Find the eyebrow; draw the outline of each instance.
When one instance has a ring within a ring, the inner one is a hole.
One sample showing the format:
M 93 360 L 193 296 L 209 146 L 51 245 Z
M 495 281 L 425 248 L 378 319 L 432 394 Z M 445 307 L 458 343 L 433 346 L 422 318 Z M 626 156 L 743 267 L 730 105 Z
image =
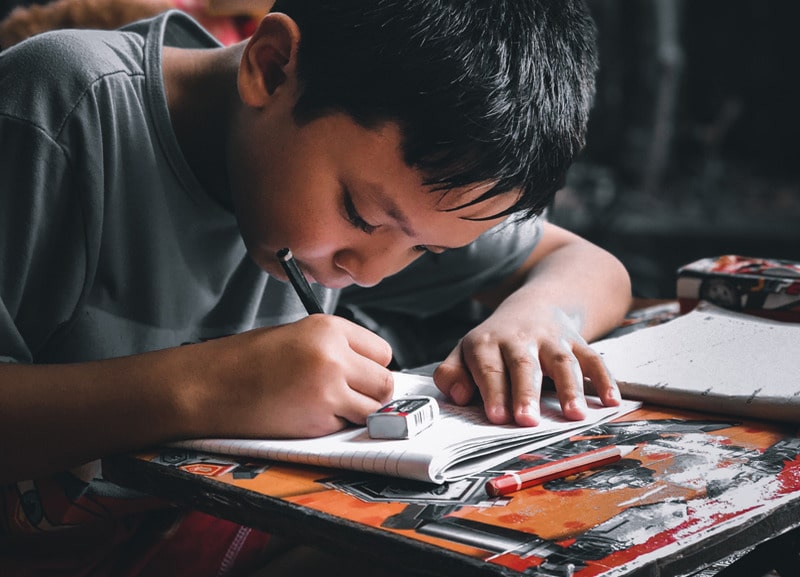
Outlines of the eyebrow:
M 407 216 L 394 201 L 394 199 L 386 195 L 384 187 L 376 183 L 365 183 L 365 188 L 380 206 L 383 211 L 399 225 L 401 230 L 408 236 L 412 238 L 417 238 L 418 234 L 413 228 L 410 221 Z M 450 250 L 452 247 L 438 245 L 431 245 L 429 248 L 445 250 Z M 462 206 L 457 206 L 452 210 L 459 210 L 473 205 L 469 203 Z M 467 220 L 473 220 L 468 217 Z

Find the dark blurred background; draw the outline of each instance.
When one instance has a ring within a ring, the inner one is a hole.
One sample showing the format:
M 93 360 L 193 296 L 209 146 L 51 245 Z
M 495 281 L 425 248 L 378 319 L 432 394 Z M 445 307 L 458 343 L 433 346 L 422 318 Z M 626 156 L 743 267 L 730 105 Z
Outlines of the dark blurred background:
M 570 172 L 566 189 L 558 194 L 551 219 L 611 250 L 625 263 L 632 275 L 636 297 L 674 298 L 677 267 L 698 258 L 729 253 L 800 260 L 800 88 L 797 77 L 800 70 L 800 3 L 789 0 L 627 0 L 589 0 L 599 31 L 601 67 L 587 148 Z
M 623 261 L 631 273 L 636 297 L 674 298 L 677 267 L 699 258 L 729 253 L 800 260 L 800 89 L 797 78 L 800 68 L 800 1 L 784 0 L 587 0 L 598 25 L 601 61 L 596 102 L 591 121 L 587 148 L 570 172 L 567 187 L 558 194 L 551 216 L 554 221 L 609 249 Z M 31 0 L 0 0 L 0 20 L 16 5 L 29 4 Z M 107 13 L 114 0 L 68 0 L 72 3 L 83 2 Z M 156 4 L 156 0 L 115 0 L 126 4 Z M 254 3 L 271 4 L 266 0 L 250 0 Z

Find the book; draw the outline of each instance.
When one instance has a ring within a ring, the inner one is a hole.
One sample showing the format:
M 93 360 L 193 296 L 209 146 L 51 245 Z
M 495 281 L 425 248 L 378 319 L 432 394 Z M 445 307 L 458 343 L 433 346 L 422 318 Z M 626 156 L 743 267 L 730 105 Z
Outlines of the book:
M 494 425 L 487 420 L 480 405 L 457 406 L 436 388 L 430 375 L 401 372 L 394 372 L 395 400 L 408 396 L 425 395 L 435 398 L 439 405 L 439 416 L 432 425 L 410 439 L 388 440 L 370 438 L 365 427 L 352 427 L 324 437 L 305 439 L 198 439 L 178 442 L 172 445 L 194 450 L 358 471 L 440 484 L 460 480 L 484 471 L 526 452 L 540 448 L 627 413 L 639 407 L 639 402 L 624 399 L 619 406 L 604 407 L 597 397 L 587 396 L 588 418 L 574 422 L 563 417 L 558 400 L 552 391 L 544 391 L 541 400 L 541 423 L 535 427 L 522 427 L 514 425 Z
M 606 365 L 616 380 L 624 397 L 667 406 L 738 416 L 800 423 L 800 324 L 766 319 L 704 303 L 693 310 L 668 322 L 616 337 L 595 342 L 590 346 L 602 356 Z

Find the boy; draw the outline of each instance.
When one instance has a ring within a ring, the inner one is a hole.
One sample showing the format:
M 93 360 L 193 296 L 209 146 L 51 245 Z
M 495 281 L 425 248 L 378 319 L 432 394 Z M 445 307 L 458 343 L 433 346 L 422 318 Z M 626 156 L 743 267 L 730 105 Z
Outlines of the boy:
M 591 22 L 580 2 L 529 0 L 334 0 L 287 0 L 276 5 L 249 41 L 224 49 L 187 17 L 174 11 L 116 32 L 59 32 L 37 36 L 0 55 L 0 361 L 0 470 L 5 508 L 1 550 L 13 574 L 36 574 L 48 565 L 68 574 L 157 575 L 179 566 L 189 575 L 215 574 L 233 558 L 240 570 L 258 565 L 270 547 L 267 536 L 192 513 L 182 518 L 159 502 L 136 499 L 102 479 L 96 463 L 101 456 L 194 436 L 291 437 L 325 435 L 366 418 L 392 395 L 391 345 L 372 332 L 337 315 L 305 315 L 274 254 L 289 246 L 328 313 L 338 304 L 430 315 L 476 295 L 494 312 L 465 336 L 435 372 L 436 385 L 460 404 L 479 396 L 491 422 L 536 426 L 542 375 L 553 378 L 566 417 L 583 416 L 583 380 L 588 378 L 605 404 L 618 403 L 617 387 L 587 343 L 613 327 L 627 310 L 631 286 L 622 265 L 606 252 L 539 218 L 583 143 L 596 66 Z

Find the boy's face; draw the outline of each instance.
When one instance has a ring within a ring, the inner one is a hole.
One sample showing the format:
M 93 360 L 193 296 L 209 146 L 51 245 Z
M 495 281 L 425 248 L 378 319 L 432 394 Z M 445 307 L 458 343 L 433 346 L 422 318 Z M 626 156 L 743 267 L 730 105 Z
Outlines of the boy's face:
M 294 122 L 289 108 L 259 115 L 230 146 L 229 168 L 233 202 L 244 240 L 253 259 L 267 272 L 280 278 L 286 278 L 274 254 L 283 247 L 290 248 L 308 279 L 334 289 L 350 285 L 371 286 L 404 268 L 427 250 L 437 252 L 468 244 L 504 218 L 481 221 L 467 220 L 495 215 L 510 207 L 516 199 L 516 193 L 500 195 L 470 207 L 447 211 L 474 199 L 487 189 L 488 185 L 450 191 L 443 195 L 422 185 L 422 174 L 403 163 L 399 128 L 392 123 L 375 130 L 364 129 L 344 114 L 326 116 L 301 126 Z

